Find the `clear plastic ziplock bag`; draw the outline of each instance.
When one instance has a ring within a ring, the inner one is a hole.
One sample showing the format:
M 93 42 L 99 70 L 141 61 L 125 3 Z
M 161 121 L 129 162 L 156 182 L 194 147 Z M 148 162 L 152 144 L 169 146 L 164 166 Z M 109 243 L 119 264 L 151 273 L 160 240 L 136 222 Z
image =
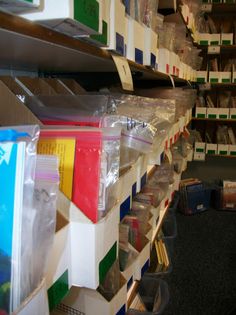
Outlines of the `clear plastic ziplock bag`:
M 172 184 L 174 181 L 174 170 L 173 165 L 166 162 L 165 162 L 157 168 L 153 175 L 149 180 L 150 183 L 165 183 Z
M 56 200 L 59 187 L 59 183 L 58 160 L 56 156 L 44 155 L 37 155 L 37 159 L 35 177 L 34 202 L 32 210 L 24 218 L 24 225 L 22 229 L 25 238 L 24 249 L 22 246 L 22 259 L 24 262 L 24 272 L 21 273 L 22 282 L 24 286 L 21 293 L 23 296 L 27 296 L 39 285 L 46 273 L 47 262 L 51 247 L 52 247 L 56 223 Z
M 119 174 L 120 133 L 120 129 L 114 128 L 99 128 L 79 127 L 51 126 L 41 130 L 38 152 L 42 154 L 55 154 L 60 157 L 60 171 L 61 179 L 60 188 L 67 198 L 73 201 L 78 208 L 95 224 L 114 204 L 116 199 L 114 196 L 116 191 L 112 186 L 116 184 Z
M 118 126 L 122 128 L 122 136 L 124 145 L 135 150 L 145 153 L 152 151 L 153 143 L 158 139 L 164 139 L 167 133 L 167 129 L 174 120 L 175 114 L 175 105 L 174 101 L 159 100 L 130 95 L 117 94 L 111 96 L 116 105 L 116 111 L 114 115 L 103 115 L 102 126 L 107 127 L 113 127 Z
M 16 310 L 27 296 L 24 290 L 25 284 L 22 278 L 22 274 L 29 271 L 25 269 L 25 262 L 22 254 L 24 247 L 29 245 L 31 241 L 24 233 L 24 229 L 29 222 L 25 222 L 25 218 L 32 211 L 33 205 L 34 181 L 35 177 L 36 153 L 36 147 L 39 134 L 39 127 L 35 125 L 31 126 L 17 126 L 0 128 L 0 170 L 1 174 L 5 180 L 5 184 L 1 187 L 0 202 L 0 221 L 1 231 L 0 254 L 0 289 L 3 293 L 3 297 L 0 301 L 0 310 L 7 314 Z
M 103 217 L 115 204 L 117 200 L 118 196 L 118 191 L 116 183 L 117 183 L 119 177 L 120 155 L 120 144 L 121 130 L 118 128 L 103 128 L 102 131 L 103 136 L 102 137 L 102 143 L 103 143 L 101 159 L 101 174 L 100 178 L 99 199 L 98 209 L 100 212 L 99 217 Z
M 29 108 L 44 124 L 48 125 L 67 124 L 72 125 L 89 126 L 93 126 L 98 127 L 100 123 L 100 118 L 106 113 L 115 111 L 115 108 L 112 108 L 113 103 L 110 102 L 109 96 L 101 95 L 56 95 L 52 96 L 38 95 L 40 96 L 27 97 L 25 103 Z

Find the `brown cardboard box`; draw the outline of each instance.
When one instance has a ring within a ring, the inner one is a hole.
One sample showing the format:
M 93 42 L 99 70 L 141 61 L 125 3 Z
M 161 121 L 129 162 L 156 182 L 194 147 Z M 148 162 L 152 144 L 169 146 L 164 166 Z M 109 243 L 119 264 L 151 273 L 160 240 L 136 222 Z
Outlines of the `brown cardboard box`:
M 75 80 L 71 79 L 60 79 L 60 81 L 68 87 L 75 95 L 82 94 L 86 94 L 85 88 L 84 90 Z
M 44 80 L 39 78 L 22 77 L 19 77 L 15 78 L 16 82 L 26 91 L 28 95 L 52 95 L 57 95 L 56 91 L 45 81 Z
M 70 95 L 74 95 L 74 93 L 60 80 L 53 78 L 44 78 L 43 81 L 45 82 L 55 90 L 57 94 Z
M 1 81 L 0 82 L 0 125 L 5 126 L 19 125 L 26 124 L 37 124 L 42 126 L 42 124 L 37 118 L 11 90 Z M 11 89 L 15 89 L 16 86 L 13 84 Z

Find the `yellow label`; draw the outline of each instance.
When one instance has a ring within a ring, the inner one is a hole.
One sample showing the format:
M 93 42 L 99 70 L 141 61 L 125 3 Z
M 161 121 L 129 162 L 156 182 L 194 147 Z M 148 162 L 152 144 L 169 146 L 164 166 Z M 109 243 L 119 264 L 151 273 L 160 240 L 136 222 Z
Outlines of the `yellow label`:
M 56 155 L 59 159 L 60 186 L 60 189 L 70 200 L 72 196 L 73 180 L 74 162 L 75 154 L 75 139 L 56 138 L 46 138 L 44 139 L 40 139 L 38 145 L 38 154 L 43 154 Z

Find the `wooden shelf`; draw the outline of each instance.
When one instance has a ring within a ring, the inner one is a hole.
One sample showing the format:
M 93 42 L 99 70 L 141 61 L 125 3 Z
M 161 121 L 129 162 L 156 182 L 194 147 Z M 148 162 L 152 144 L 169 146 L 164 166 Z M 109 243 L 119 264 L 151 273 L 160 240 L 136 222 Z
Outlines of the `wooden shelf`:
M 223 54 L 228 53 L 236 52 L 236 45 L 211 45 L 213 46 L 220 46 L 220 54 L 223 53 Z M 206 54 L 206 52 L 210 46 L 210 45 L 202 45 L 196 44 L 198 48 L 205 52 Z M 208 54 L 211 55 L 219 55 L 219 53 L 215 53 L 217 54 Z
M 236 119 L 222 119 L 206 118 L 202 118 L 192 117 L 192 120 L 197 121 L 206 121 L 221 122 L 236 122 Z
M 210 86 L 209 91 L 211 87 L 212 88 L 216 89 L 226 89 L 224 88 L 232 89 L 236 88 L 236 83 L 214 83 L 206 82 L 204 83 L 198 82 L 195 83 L 199 85 L 210 84 Z
M 236 3 L 231 3 L 233 4 L 227 3 L 213 3 L 212 6 L 212 11 L 207 14 L 218 14 L 223 15 L 228 14 L 232 14 L 232 15 L 236 13 Z
M 90 44 L 57 32 L 35 23 L 14 15 L 0 11 L 0 38 L 1 46 L 6 48 L 0 50 L 0 68 L 8 70 L 10 69 L 24 71 L 46 72 L 51 74 L 91 72 L 117 72 L 111 53 L 107 50 L 94 46 Z M 133 75 L 143 80 L 163 80 L 171 82 L 169 75 L 156 71 L 150 68 L 136 63 L 132 61 L 128 61 Z M 175 82 L 185 83 L 187 81 L 173 76 Z
M 207 154 L 205 155 L 208 157 L 217 157 L 232 158 L 236 158 L 236 156 L 230 155 L 226 155 L 212 154 L 213 155 L 209 154 L 211 155 Z
M 160 212 L 158 223 L 155 230 L 153 234 L 153 236 L 151 244 L 153 245 L 156 238 L 161 228 L 161 227 L 166 215 L 167 215 L 168 211 L 169 205 L 167 206 L 162 210 Z

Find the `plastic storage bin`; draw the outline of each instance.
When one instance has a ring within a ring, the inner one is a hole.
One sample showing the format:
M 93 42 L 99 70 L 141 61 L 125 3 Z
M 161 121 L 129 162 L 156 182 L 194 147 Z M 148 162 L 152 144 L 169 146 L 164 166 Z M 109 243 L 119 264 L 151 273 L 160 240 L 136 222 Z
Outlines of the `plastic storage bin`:
M 161 279 L 145 277 L 143 277 L 140 283 L 139 287 L 138 292 L 147 310 L 148 311 L 140 311 L 132 309 L 129 309 L 126 314 L 129 315 L 142 315 L 140 314 L 147 315 L 158 315 L 163 314 L 163 312 L 167 305 L 169 301 L 169 291 L 167 283 Z M 157 298 L 157 294 L 159 295 L 158 300 L 159 298 L 159 306 L 157 310 L 153 312 L 153 308 L 156 298 Z
M 190 191 L 190 190 L 181 189 L 180 194 L 180 204 L 179 211 L 186 215 L 190 215 L 205 211 L 206 210 L 210 207 L 210 205 L 212 189 L 204 186 L 201 188 Z
M 179 191 L 175 191 L 174 194 L 174 196 L 169 206 L 168 211 L 172 213 L 175 213 L 178 207 L 179 203 L 180 196 Z
M 174 241 L 177 235 L 177 226 L 175 214 L 171 213 L 168 213 L 164 220 L 162 224 L 162 228 L 161 230 L 163 235 L 157 238 L 162 239 L 162 240 L 165 245 L 169 261 L 169 266 L 167 270 L 163 271 L 152 271 L 156 269 L 157 269 L 157 258 L 156 249 L 154 245 L 151 252 L 150 263 L 150 267 L 148 271 L 146 272 L 146 276 L 151 277 L 153 277 L 163 275 L 171 272 L 172 271 L 172 267 L 171 258 L 173 257 L 174 251 Z
M 216 186 L 213 191 L 213 195 L 212 197 L 213 203 L 213 207 L 218 210 L 225 210 L 232 211 L 236 211 L 236 188 L 224 188 L 220 186 Z
M 146 271 L 145 276 L 148 277 L 155 278 L 163 276 L 170 273 L 172 270 L 171 254 L 171 250 L 169 248 L 168 243 L 169 242 L 164 239 L 161 240 L 164 242 L 169 261 L 169 265 L 168 269 L 164 270 L 160 270 L 158 271 L 156 270 L 158 266 L 157 263 L 157 255 L 155 246 L 153 246 L 153 247 L 150 254 L 150 266 L 148 270 Z
M 172 257 L 174 250 L 174 240 L 177 236 L 177 224 L 175 214 L 169 212 L 166 216 L 163 222 L 162 227 L 161 229 L 164 235 L 162 238 L 167 246 L 167 247 L 169 251 L 169 255 L 171 255 Z

